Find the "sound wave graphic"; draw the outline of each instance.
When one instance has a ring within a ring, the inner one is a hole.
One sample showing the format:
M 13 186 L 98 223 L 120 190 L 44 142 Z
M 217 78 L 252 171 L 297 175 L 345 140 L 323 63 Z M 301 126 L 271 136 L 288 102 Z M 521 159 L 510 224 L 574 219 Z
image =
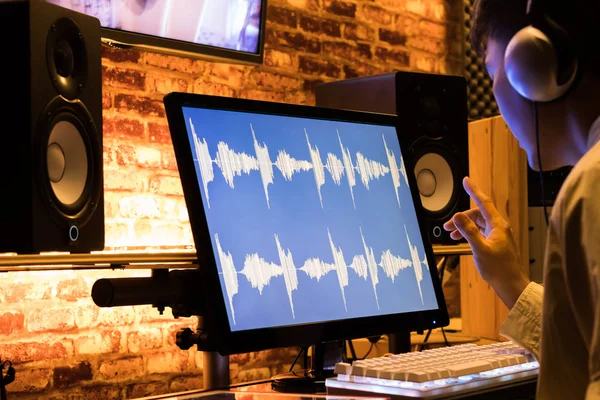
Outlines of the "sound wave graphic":
M 268 186 L 275 182 L 274 166 L 278 169 L 285 181 L 291 181 L 294 174 L 304 172 L 313 171 L 321 207 L 324 208 L 321 190 L 326 181 L 326 170 L 334 184 L 340 186 L 345 176 L 347 180 L 354 208 L 357 209 L 354 194 L 358 174 L 363 185 L 368 191 L 371 183 L 390 174 L 400 208 L 399 188 L 401 184 L 400 179 L 400 174 L 404 176 L 405 183 L 408 187 L 405 167 L 401 156 L 399 168 L 395 153 L 388 148 L 384 137 L 383 143 L 388 159 L 388 165 L 367 158 L 360 152 L 355 153 L 356 163 L 354 163 L 350 149 L 344 146 L 339 131 L 337 133 L 341 154 L 341 158 L 332 153 L 327 153 L 324 164 L 318 147 L 311 144 L 308 133 L 304 130 L 307 143 L 309 160 L 303 160 L 294 158 L 284 150 L 278 150 L 276 160 L 272 162 L 266 143 L 259 143 L 251 123 L 250 130 L 252 135 L 255 155 L 251 155 L 231 149 L 228 144 L 222 141 L 218 142 L 215 160 L 211 157 L 206 139 L 199 139 L 191 118 L 189 118 L 196 156 L 209 209 L 210 207 L 208 184 L 214 180 L 214 173 L 213 164 L 217 165 L 229 186 L 234 189 L 234 179 L 256 171 L 260 173 L 268 208 L 270 208 L 270 202 Z
M 291 251 L 282 247 L 277 234 L 274 235 L 279 257 L 279 264 L 265 260 L 257 253 L 247 254 L 241 271 L 237 271 L 230 253 L 223 250 L 217 234 L 215 234 L 219 260 L 234 324 L 236 323 L 233 300 L 239 289 L 238 274 L 244 275 L 251 285 L 262 295 L 264 288 L 270 284 L 273 278 L 283 276 L 290 305 L 292 316 L 295 320 L 295 313 L 292 292 L 298 289 L 298 279 L 297 272 L 302 271 L 310 278 L 319 281 L 328 274 L 335 271 L 344 305 L 345 311 L 348 312 L 345 289 L 349 284 L 349 276 L 348 269 L 352 269 L 358 277 L 366 280 L 370 277 L 378 310 L 379 304 L 377 289 L 379 281 L 379 266 L 383 271 L 386 277 L 394 282 L 402 270 L 409 268 L 413 268 L 422 303 L 424 304 L 421 286 L 423 278 L 423 263 L 429 272 L 426 256 L 423 261 L 420 260 L 417 247 L 412 245 L 405 226 L 406 239 L 410 252 L 410 259 L 405 259 L 400 256 L 395 255 L 389 250 L 383 251 L 380 257 L 381 262 L 377 263 L 373 249 L 367 245 L 361 227 L 360 232 L 365 254 L 354 255 L 350 264 L 346 263 L 342 249 L 336 246 L 329 230 L 328 237 L 332 255 L 333 263 L 316 258 L 308 258 L 299 269 L 295 266 Z

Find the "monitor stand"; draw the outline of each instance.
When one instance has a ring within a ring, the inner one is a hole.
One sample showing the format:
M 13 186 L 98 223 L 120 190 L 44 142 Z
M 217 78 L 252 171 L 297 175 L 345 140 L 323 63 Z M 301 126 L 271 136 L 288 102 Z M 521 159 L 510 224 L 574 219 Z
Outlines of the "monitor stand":
M 335 342 L 321 343 L 311 346 L 311 365 L 309 369 L 294 371 L 272 377 L 272 389 L 279 392 L 296 393 L 326 393 L 325 382 L 326 379 L 334 376 L 333 371 L 336 363 L 345 361 L 346 341 L 337 341 Z

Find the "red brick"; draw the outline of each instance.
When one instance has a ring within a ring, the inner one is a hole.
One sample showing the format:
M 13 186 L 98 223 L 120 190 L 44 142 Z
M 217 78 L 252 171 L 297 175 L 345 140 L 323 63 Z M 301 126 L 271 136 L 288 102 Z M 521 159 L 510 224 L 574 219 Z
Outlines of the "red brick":
M 179 78 L 170 78 L 162 76 L 153 76 L 147 76 L 147 80 L 146 80 L 148 92 L 152 93 L 167 94 L 173 92 L 188 92 L 189 83 L 187 79 Z
M 353 18 L 356 16 L 357 7 L 356 4 L 344 1 L 334 0 L 323 0 L 323 7 L 327 12 L 341 16 Z
M 339 78 L 341 75 L 341 70 L 339 66 L 333 63 L 317 58 L 305 56 L 300 56 L 299 61 L 299 68 L 300 72 L 305 73 L 311 75 L 323 75 L 328 76 L 334 78 Z
M 143 97 L 125 94 L 117 94 L 115 97 L 115 106 L 118 111 L 123 112 L 133 112 L 137 115 L 144 116 L 165 117 L 165 111 L 163 102 Z
M 172 148 L 172 143 L 170 131 L 168 125 L 164 124 L 152 123 L 148 123 L 149 138 L 151 143 L 158 143 L 170 145 Z
M 87 354 L 104 354 L 117 353 L 121 345 L 121 332 L 117 331 L 95 331 L 87 335 L 80 335 L 75 341 L 75 349 L 77 353 L 82 355 Z
M 143 218 L 159 218 L 162 216 L 158 207 L 158 204 L 155 196 L 148 194 L 131 194 L 133 195 L 125 196 L 119 199 L 119 210 L 118 215 L 122 218 L 132 219 Z
M 80 329 L 95 327 L 98 323 L 99 307 L 95 305 L 78 306 L 74 312 L 76 326 Z M 106 199 L 105 197 L 105 205 L 106 203 Z
M 393 21 L 393 17 L 391 12 L 383 8 L 371 5 L 364 5 L 361 10 L 362 11 L 361 16 L 367 21 L 383 25 L 391 25 Z
M 15 380 L 10 385 L 6 387 L 9 394 L 9 398 L 13 397 L 10 394 L 19 393 L 34 393 L 43 391 L 50 387 L 50 379 L 53 371 L 49 369 L 25 369 L 19 368 L 15 376 Z M 15 396 L 16 398 L 21 396 Z
M 387 63 L 392 63 L 403 66 L 408 66 L 409 64 L 410 53 L 404 50 L 396 50 L 378 47 L 375 52 L 376 57 L 383 61 Z
M 103 79 L 103 86 L 118 88 L 137 90 L 144 90 L 145 87 L 146 77 L 144 72 L 115 67 L 111 67 L 103 66 L 102 71 Z
M 122 249 L 136 242 L 133 236 L 131 227 L 132 222 L 130 221 L 125 222 L 106 220 L 105 223 L 105 249 Z
M 135 146 L 122 144 L 117 146 L 115 154 L 116 158 L 117 164 L 122 166 L 125 165 L 136 165 L 136 150 Z
M 122 388 L 118 386 L 114 385 L 97 385 L 93 386 L 86 386 L 84 389 L 84 394 L 82 398 L 84 398 L 87 400 L 94 400 L 117 399 L 124 398 L 122 395 Z
M 341 37 L 341 23 L 335 20 L 323 18 L 318 16 L 306 15 L 302 15 L 300 18 L 300 27 L 305 31 L 315 33 L 321 33 L 333 37 Z
M 284 94 L 284 101 L 285 103 L 294 104 L 300 104 L 304 105 L 309 104 L 309 99 L 312 98 L 310 93 L 308 94 L 304 92 L 297 90 L 298 91 L 288 92 Z M 310 105 L 314 105 L 314 101 L 310 100 L 311 101 Z
M 395 23 L 396 31 L 400 34 L 407 36 L 416 36 L 422 34 L 420 30 L 419 23 L 419 18 L 407 13 L 395 16 Z
M 127 337 L 127 341 L 128 351 L 135 354 L 139 353 L 140 351 L 159 348 L 162 347 L 163 341 L 162 334 L 162 330 L 159 328 L 139 328 L 137 331 L 128 333 Z
M 354 63 L 351 65 L 346 65 L 343 67 L 345 79 L 349 79 L 359 77 L 376 75 L 385 72 L 382 68 L 363 63 Z
M 23 301 L 42 300 L 46 300 L 51 298 L 51 293 L 52 289 L 49 282 L 38 282 L 36 283 L 16 281 L 12 283 L 3 283 L 2 288 L 5 303 L 22 303 Z
M 162 156 L 162 168 L 169 171 L 178 171 L 178 167 L 177 162 L 174 151 L 172 147 L 168 148 L 170 149 L 165 149 L 161 152 Z
M 83 361 L 73 366 L 55 367 L 53 373 L 53 384 L 54 388 L 63 388 L 77 384 L 79 384 L 83 381 L 88 381 L 93 378 L 92 367 L 89 361 Z
M 204 78 L 194 81 L 193 93 L 210 95 L 228 97 L 234 97 L 235 91 L 229 86 L 224 84 L 208 82 Z
M 185 221 L 189 221 L 186 205 L 183 197 L 177 198 L 170 196 L 171 197 L 157 199 L 159 205 L 159 209 L 162 216 L 169 219 L 178 219 L 183 222 Z
M 345 38 L 352 40 L 374 40 L 375 36 L 375 30 L 367 25 L 348 22 L 344 26 L 343 30 Z
M 381 41 L 386 42 L 392 45 L 403 45 L 406 43 L 407 39 L 406 35 L 393 30 L 388 30 L 381 28 L 379 30 L 379 37 Z
M 103 362 L 98 369 L 98 378 L 108 380 L 117 380 L 121 381 L 138 378 L 145 376 L 144 363 L 142 357 L 138 356 L 136 357 L 131 357 L 108 361 Z
M 135 243 L 144 246 L 184 246 L 193 245 L 193 240 L 190 229 L 189 224 L 185 224 L 179 221 L 168 221 L 170 222 L 144 219 L 139 219 L 134 221 L 133 226 L 134 238 L 136 239 Z
M 266 40 L 271 46 L 276 47 L 282 46 L 290 48 L 296 51 L 303 51 L 313 53 L 320 53 L 321 49 L 320 43 L 318 39 L 307 36 L 299 32 L 291 32 L 272 29 L 266 31 Z
M 133 323 L 135 319 L 135 312 L 132 306 L 123 306 L 125 307 L 105 308 L 101 308 L 98 317 L 98 322 L 100 326 L 109 326 L 107 327 L 122 326 L 129 325 Z
M 319 4 L 319 0 L 287 0 L 287 5 L 293 7 L 303 10 L 317 11 L 321 9 L 320 5 Z
M 137 120 L 118 117 L 103 116 L 103 135 L 105 139 L 115 138 L 119 139 L 140 138 L 140 139 L 145 137 L 145 131 L 143 123 Z
M 227 64 L 221 63 L 212 63 L 208 69 L 208 73 L 212 81 L 217 81 L 221 83 L 225 83 L 231 87 L 239 87 L 243 86 L 245 73 L 244 68 Z
M 73 355 L 73 346 L 70 340 L 63 339 L 58 342 L 44 342 L 38 341 L 34 342 L 0 343 L 0 353 L 3 359 L 11 360 L 14 363 L 21 363 L 35 361 L 39 361 L 59 359 L 63 359 Z
M 258 380 L 263 380 L 271 378 L 271 373 L 269 367 L 261 367 L 263 368 L 245 369 L 239 371 L 237 378 L 239 382 L 248 382 Z
M 253 86 L 257 86 L 262 89 L 275 89 L 279 91 L 288 91 L 300 89 L 302 81 L 295 77 L 282 75 L 275 73 L 256 70 L 250 73 L 249 78 L 250 81 Z
M 268 5 L 267 19 L 270 23 L 274 23 L 286 26 L 293 28 L 297 28 L 297 14 L 295 10 L 283 7 Z
M 438 21 L 445 22 L 447 18 L 447 5 L 444 0 L 406 0 L 406 9 L 407 11 L 424 17 Z
M 75 329 L 74 315 L 72 309 L 62 308 L 44 308 L 46 309 L 30 310 L 26 319 L 27 331 L 32 332 L 59 331 L 67 331 Z
M 336 56 L 345 60 L 363 60 L 372 58 L 372 51 L 370 45 L 366 44 L 357 44 L 355 45 L 344 42 L 323 42 L 322 44 L 324 53 L 332 56 Z
M 22 331 L 24 327 L 24 314 L 19 311 L 4 311 L 0 313 L 0 335 L 10 335 Z
M 181 184 L 181 181 L 179 177 L 166 176 L 160 175 L 154 175 L 150 180 L 149 187 L 151 192 L 164 195 L 174 195 L 181 196 L 183 192 Z
M 422 35 L 430 37 L 441 40 L 445 40 L 447 36 L 448 32 L 447 26 L 446 24 L 438 23 L 426 20 L 421 20 L 419 23 L 419 30 Z
M 264 55 L 264 65 L 269 67 L 273 67 L 290 68 L 293 64 L 293 58 L 289 53 L 273 49 L 267 48 L 266 47 Z
M 165 55 L 157 53 L 148 52 L 143 54 L 143 63 L 147 64 L 147 65 L 167 70 L 186 73 L 192 75 L 201 73 L 204 69 L 206 63 L 199 60 L 193 60 L 188 58 Z
M 102 55 L 103 61 L 107 60 L 119 63 L 125 62 L 138 63 L 140 56 L 140 52 L 136 50 L 130 49 L 119 49 L 113 48 L 106 46 L 102 46 Z
M 187 368 L 189 361 L 189 355 L 188 351 L 180 350 L 176 350 L 173 352 L 156 354 L 156 352 L 148 356 L 147 363 L 147 374 L 160 373 L 178 373 L 182 372 Z
M 128 191 L 141 192 L 146 186 L 146 176 L 141 173 L 134 173 L 127 171 L 121 171 L 104 169 L 104 190 L 113 190 Z
M 407 47 L 420 50 L 437 55 L 442 55 L 446 50 L 445 46 L 443 42 L 439 40 L 430 38 L 423 36 L 418 36 L 409 38 L 406 44 Z
M 103 162 L 105 166 L 114 162 L 116 158 L 112 147 L 105 142 L 103 146 Z
M 410 65 L 411 69 L 413 69 L 431 73 L 436 72 L 438 68 L 437 66 L 438 62 L 437 63 L 437 58 L 429 54 L 421 53 L 416 51 L 412 51 L 410 55 Z
M 112 106 L 112 97 L 111 93 L 103 93 L 102 98 L 102 108 L 103 110 L 107 110 L 111 108 Z
M 284 102 L 285 98 L 285 94 L 280 92 L 272 91 L 267 91 L 255 89 L 245 90 L 239 92 L 239 97 L 249 99 L 262 101 L 279 102 Z
M 203 378 L 196 376 L 178 376 L 171 381 L 169 388 L 171 392 L 177 392 L 201 389 L 203 388 Z
M 56 297 L 63 300 L 70 301 L 76 301 L 80 299 L 88 299 L 91 294 L 91 286 L 82 278 L 80 278 L 58 282 L 57 291 Z
M 169 393 L 169 387 L 167 382 L 161 381 L 156 382 L 142 383 L 131 384 L 127 386 L 126 391 L 128 399 L 139 398 L 150 396 L 156 396 Z

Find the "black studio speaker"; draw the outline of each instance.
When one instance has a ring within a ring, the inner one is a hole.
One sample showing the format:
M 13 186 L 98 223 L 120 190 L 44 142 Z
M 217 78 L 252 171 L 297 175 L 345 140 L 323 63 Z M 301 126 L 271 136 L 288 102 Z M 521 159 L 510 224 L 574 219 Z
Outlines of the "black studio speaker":
M 374 76 L 321 84 L 316 87 L 316 106 L 332 108 L 394 114 L 399 117 L 400 135 L 406 137 L 422 202 L 425 210 L 428 224 L 428 232 L 433 244 L 457 244 L 441 226 L 456 212 L 467 210 L 470 206 L 470 201 L 462 186 L 462 178 L 469 174 L 468 149 L 467 96 L 466 80 L 462 77 L 409 72 L 395 72 Z
M 102 138 L 102 93 L 100 25 L 98 19 L 41 1 L 0 1 L 0 26 L 3 56 L 0 65 L 2 80 L 2 103 L 0 107 L 2 154 L 0 158 L 0 172 L 2 176 L 2 194 L 0 198 L 0 252 L 31 254 L 48 251 L 86 252 L 104 249 L 103 153 Z

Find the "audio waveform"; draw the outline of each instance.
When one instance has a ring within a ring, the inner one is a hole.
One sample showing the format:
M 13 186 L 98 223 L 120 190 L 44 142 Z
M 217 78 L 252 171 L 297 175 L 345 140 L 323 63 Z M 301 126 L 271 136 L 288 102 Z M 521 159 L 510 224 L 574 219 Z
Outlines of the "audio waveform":
M 337 186 L 342 185 L 342 180 L 345 176 L 348 183 L 353 205 L 356 209 L 354 193 L 358 175 L 363 186 L 369 191 L 371 182 L 378 180 L 390 174 L 398 202 L 400 208 L 399 188 L 401 184 L 400 173 L 408 186 L 406 171 L 401 156 L 399 168 L 395 153 L 388 148 L 384 137 L 383 142 L 388 160 L 388 165 L 367 158 L 360 152 L 355 153 L 356 164 L 354 163 L 350 149 L 344 146 L 338 130 L 337 134 L 340 146 L 341 158 L 331 152 L 327 153 L 324 164 L 317 146 L 311 144 L 308 133 L 304 129 L 307 142 L 309 160 L 295 159 L 284 150 L 278 150 L 275 162 L 271 159 L 266 143 L 259 143 L 256 133 L 250 123 L 250 129 L 253 139 L 254 155 L 236 151 L 223 141 L 218 141 L 215 159 L 211 157 L 206 139 L 200 140 L 191 118 L 189 118 L 197 161 L 198 163 L 204 191 L 210 208 L 210 200 L 208 188 L 210 182 L 214 181 L 214 163 L 220 169 L 224 179 L 233 190 L 235 178 L 257 171 L 260 173 L 268 209 L 270 208 L 269 187 L 275 181 L 274 166 L 278 169 L 285 181 L 291 181 L 294 174 L 312 170 L 321 206 L 324 209 L 321 187 L 326 183 L 326 171 Z
M 349 284 L 349 276 L 348 269 L 352 269 L 358 277 L 366 280 L 370 277 L 378 309 L 380 309 L 377 288 L 379 281 L 379 266 L 383 271 L 386 277 L 394 282 L 402 270 L 409 268 L 413 268 L 422 303 L 424 304 L 421 286 L 423 278 L 423 272 L 422 263 L 429 270 L 427 260 L 420 261 L 417 247 L 412 245 L 405 226 L 406 239 L 410 252 L 410 259 L 405 259 L 392 253 L 389 249 L 382 252 L 379 263 L 377 263 L 373 249 L 367 245 L 361 227 L 360 232 L 365 254 L 354 255 L 350 264 L 346 263 L 342 249 L 336 246 L 329 230 L 328 237 L 333 261 L 332 263 L 316 258 L 308 258 L 300 268 L 296 267 L 290 250 L 282 247 L 277 234 L 274 235 L 279 257 L 279 264 L 265 260 L 257 253 L 247 254 L 241 271 L 237 271 L 230 253 L 223 250 L 217 234 L 215 234 L 219 258 L 227 296 L 232 313 L 233 321 L 235 325 L 235 314 L 233 306 L 233 299 L 240 289 L 237 274 L 244 275 L 253 288 L 258 290 L 261 296 L 265 287 L 271 284 L 273 278 L 283 276 L 290 305 L 292 316 L 295 320 L 295 313 L 292 292 L 298 289 L 298 271 L 304 272 L 309 278 L 314 279 L 318 282 L 328 274 L 335 271 L 345 309 L 348 313 L 345 289 Z

